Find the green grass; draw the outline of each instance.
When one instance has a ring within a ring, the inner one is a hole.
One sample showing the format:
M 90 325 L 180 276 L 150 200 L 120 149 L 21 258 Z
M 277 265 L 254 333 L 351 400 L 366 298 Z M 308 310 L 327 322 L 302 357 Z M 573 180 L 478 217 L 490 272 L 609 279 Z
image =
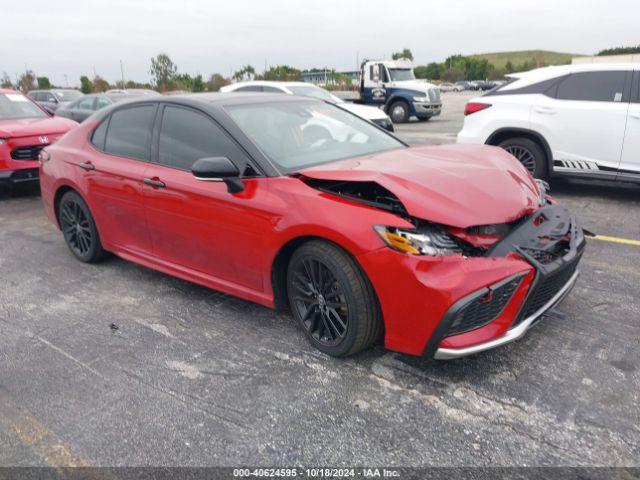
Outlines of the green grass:
M 572 58 L 582 56 L 574 54 L 539 50 L 529 50 L 525 51 L 503 52 L 488 53 L 472 55 L 473 57 L 486 59 L 497 68 L 503 68 L 509 60 L 515 68 L 527 61 L 536 61 L 543 65 L 558 65 L 571 63 Z

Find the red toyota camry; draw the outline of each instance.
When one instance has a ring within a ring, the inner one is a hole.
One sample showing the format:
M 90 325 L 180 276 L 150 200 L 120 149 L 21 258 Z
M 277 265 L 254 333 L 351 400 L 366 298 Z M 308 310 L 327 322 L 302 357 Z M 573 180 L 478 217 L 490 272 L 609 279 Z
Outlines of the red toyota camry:
M 234 93 L 151 98 L 117 105 L 96 114 L 41 154 L 41 189 L 47 213 L 60 229 L 72 253 L 83 262 L 97 262 L 109 251 L 123 258 L 199 284 L 272 307 L 289 308 L 314 346 L 330 355 L 341 356 L 357 353 L 382 338 L 387 349 L 438 359 L 455 358 L 489 349 L 519 338 L 565 296 L 575 284 L 585 241 L 582 229 L 567 209 L 554 203 L 520 163 L 500 148 L 457 145 L 411 148 L 378 127 L 332 104 L 294 96 Z
M 0 89 L 0 184 L 14 184 L 38 180 L 38 155 L 43 147 L 52 143 L 77 124 L 69 119 L 55 118 L 50 115 L 25 95 L 13 90 Z

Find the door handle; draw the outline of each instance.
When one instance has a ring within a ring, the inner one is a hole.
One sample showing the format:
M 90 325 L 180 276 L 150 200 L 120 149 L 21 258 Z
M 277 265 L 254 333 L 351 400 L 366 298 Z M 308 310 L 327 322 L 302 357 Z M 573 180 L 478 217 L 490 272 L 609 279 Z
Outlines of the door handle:
M 87 171 L 95 170 L 95 166 L 90 162 L 86 162 L 79 164 L 80 168 L 81 168 Z
M 553 109 L 549 107 L 536 107 L 535 110 L 537 113 L 551 115 L 557 113 L 556 110 Z
M 160 181 L 157 177 L 153 178 L 144 178 L 144 184 L 147 185 L 158 188 L 163 188 L 166 186 L 164 182 Z

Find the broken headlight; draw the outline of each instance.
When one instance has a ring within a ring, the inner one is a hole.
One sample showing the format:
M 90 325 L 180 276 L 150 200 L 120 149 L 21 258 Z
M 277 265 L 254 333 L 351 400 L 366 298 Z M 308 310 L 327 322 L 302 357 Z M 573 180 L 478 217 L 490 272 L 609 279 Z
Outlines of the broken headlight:
M 430 225 L 413 230 L 382 226 L 375 226 L 374 229 L 386 244 L 391 248 L 398 251 L 415 255 L 449 255 L 457 253 L 461 253 L 461 248 L 451 237 L 447 232 L 438 227 Z
M 550 189 L 549 185 L 546 181 L 539 179 L 534 179 L 537 186 L 539 190 L 539 202 L 540 206 L 543 206 L 547 204 L 547 193 Z

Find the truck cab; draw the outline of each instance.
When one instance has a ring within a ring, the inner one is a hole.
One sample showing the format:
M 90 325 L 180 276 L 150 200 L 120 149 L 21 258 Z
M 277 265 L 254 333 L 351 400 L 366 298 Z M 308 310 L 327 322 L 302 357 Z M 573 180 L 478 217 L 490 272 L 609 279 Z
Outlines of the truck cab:
M 403 123 L 409 121 L 410 117 L 415 117 L 419 120 L 427 120 L 441 113 L 442 104 L 438 87 L 425 81 L 416 79 L 410 61 L 365 60 L 361 67 L 360 99 L 358 103 L 381 106 L 390 117 L 394 123 Z

